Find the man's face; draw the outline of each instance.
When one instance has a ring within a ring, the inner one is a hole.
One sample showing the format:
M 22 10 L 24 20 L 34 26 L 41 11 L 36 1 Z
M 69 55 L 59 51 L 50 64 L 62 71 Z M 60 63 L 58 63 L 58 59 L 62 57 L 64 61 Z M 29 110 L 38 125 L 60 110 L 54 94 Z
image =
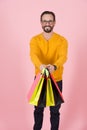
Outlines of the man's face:
M 55 22 L 52 15 L 50 14 L 44 14 L 42 17 L 42 19 L 41 24 L 44 31 L 44 32 L 49 33 L 53 30 L 55 23 Z

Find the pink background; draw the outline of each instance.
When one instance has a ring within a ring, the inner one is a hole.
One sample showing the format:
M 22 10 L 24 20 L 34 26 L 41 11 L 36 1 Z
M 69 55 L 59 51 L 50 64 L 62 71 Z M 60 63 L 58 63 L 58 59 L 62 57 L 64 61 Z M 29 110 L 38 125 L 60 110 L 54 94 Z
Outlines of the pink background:
M 32 130 L 33 124 L 33 107 L 27 103 L 26 96 L 29 89 L 33 80 L 34 72 L 34 68 L 30 60 L 29 53 L 29 41 L 32 36 L 37 34 L 42 31 L 39 20 L 39 17 L 42 11 L 47 10 L 51 10 L 55 12 L 57 21 L 55 28 L 54 27 L 55 32 L 65 36 L 69 43 L 68 60 L 66 64 L 65 63 L 65 68 L 63 77 L 64 81 L 63 94 L 66 102 L 62 106 L 61 111 L 61 115 L 60 130 L 87 130 L 87 80 L 87 48 L 87 0 L 37 0 L 39 1 L 33 0 L 0 0 L 0 130 Z M 46 108 L 44 114 L 43 130 L 50 130 L 49 109 L 50 108 Z

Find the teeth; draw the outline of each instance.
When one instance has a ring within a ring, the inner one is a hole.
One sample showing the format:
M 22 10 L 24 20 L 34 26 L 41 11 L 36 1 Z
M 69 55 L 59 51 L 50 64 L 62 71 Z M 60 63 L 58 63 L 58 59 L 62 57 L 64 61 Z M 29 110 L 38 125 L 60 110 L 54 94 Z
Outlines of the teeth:
M 46 29 L 49 29 L 51 27 L 46 27 Z

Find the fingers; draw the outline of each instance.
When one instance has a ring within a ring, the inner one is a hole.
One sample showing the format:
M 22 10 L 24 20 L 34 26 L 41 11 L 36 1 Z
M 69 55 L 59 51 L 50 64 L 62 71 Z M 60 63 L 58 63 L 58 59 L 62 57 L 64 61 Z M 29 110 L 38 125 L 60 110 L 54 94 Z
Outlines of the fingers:
M 50 64 L 48 64 L 47 67 L 51 74 L 54 70 L 54 66 Z
M 45 67 L 46 69 L 46 65 L 42 64 L 40 67 L 41 72 Z
M 41 72 L 44 68 L 47 68 L 51 74 L 54 70 L 55 70 L 53 65 L 50 64 L 46 65 L 42 64 L 40 67 Z

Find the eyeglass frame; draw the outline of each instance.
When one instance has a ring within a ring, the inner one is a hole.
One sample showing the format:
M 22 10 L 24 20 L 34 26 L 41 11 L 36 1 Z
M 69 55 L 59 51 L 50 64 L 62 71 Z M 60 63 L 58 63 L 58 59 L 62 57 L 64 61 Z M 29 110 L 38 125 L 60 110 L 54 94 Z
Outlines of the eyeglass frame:
M 40 21 L 45 24 L 49 23 L 50 24 L 54 23 L 56 21 L 52 20 L 48 20 L 50 21 L 44 20 Z

